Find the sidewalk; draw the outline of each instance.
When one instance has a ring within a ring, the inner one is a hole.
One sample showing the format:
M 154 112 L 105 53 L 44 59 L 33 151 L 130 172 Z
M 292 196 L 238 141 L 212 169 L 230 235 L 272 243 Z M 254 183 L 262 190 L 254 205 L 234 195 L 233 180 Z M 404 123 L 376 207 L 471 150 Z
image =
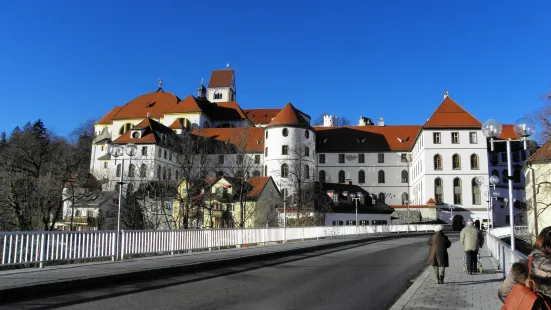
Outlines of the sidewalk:
M 503 279 L 502 273 L 497 270 L 497 262 L 490 256 L 489 251 L 485 248 L 481 249 L 481 261 L 484 273 L 471 275 L 463 271 L 463 257 L 464 253 L 461 245 L 458 241 L 453 243 L 448 251 L 450 267 L 446 269 L 445 280 L 445 284 L 439 284 L 435 283 L 435 277 L 431 266 L 428 267 L 394 305 L 389 310 L 402 310 L 449 309 L 501 309 L 502 303 L 497 296 L 497 291 Z

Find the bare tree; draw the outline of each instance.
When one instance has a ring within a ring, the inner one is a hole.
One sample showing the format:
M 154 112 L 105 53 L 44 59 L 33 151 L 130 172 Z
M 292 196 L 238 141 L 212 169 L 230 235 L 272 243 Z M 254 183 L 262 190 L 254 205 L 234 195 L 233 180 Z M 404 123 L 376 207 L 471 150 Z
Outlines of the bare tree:
M 531 115 L 535 120 L 538 124 L 537 135 L 538 135 L 537 139 L 540 145 L 543 145 L 547 140 L 551 138 L 551 92 L 544 96 L 544 105 L 539 109 Z

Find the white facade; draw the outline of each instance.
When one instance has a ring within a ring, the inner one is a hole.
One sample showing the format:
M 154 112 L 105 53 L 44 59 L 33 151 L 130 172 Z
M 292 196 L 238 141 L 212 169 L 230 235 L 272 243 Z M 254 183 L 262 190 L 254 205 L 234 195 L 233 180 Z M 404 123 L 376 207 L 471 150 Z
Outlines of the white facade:
M 325 213 L 325 226 L 346 226 L 355 225 L 356 217 L 356 213 Z M 390 214 L 368 214 L 358 213 L 357 217 L 358 219 L 358 225 L 380 225 L 391 224 Z

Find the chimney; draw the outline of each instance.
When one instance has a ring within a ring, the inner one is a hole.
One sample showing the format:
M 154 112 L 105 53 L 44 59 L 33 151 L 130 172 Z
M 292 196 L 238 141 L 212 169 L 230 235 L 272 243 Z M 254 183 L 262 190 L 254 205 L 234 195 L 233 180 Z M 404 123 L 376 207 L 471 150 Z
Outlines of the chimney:
M 336 116 L 328 115 L 324 115 L 323 118 L 323 126 L 326 127 L 332 127 L 336 124 L 337 118 Z
M 446 90 L 444 94 L 444 99 L 445 99 L 449 96 L 449 92 Z
M 384 127 L 385 126 L 384 121 L 385 120 L 381 117 L 380 117 L 378 122 L 378 126 L 380 127 Z
M 361 116 L 359 122 L 358 121 L 358 126 L 364 126 L 373 125 L 373 123 L 371 119 L 372 118 L 366 117 Z

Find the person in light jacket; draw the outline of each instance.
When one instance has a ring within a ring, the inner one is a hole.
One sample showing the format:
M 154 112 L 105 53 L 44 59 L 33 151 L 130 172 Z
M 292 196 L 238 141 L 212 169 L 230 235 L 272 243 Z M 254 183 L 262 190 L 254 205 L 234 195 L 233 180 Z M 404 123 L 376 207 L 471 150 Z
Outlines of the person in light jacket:
M 534 249 L 530 255 L 532 256 L 532 268 L 531 279 L 536 283 L 536 292 L 542 295 L 550 306 L 551 304 L 551 226 L 543 229 L 537 237 Z M 506 279 L 502 283 L 498 291 L 498 296 L 503 303 L 505 299 L 516 283 L 520 283 L 525 284 L 528 274 L 527 260 L 522 260 L 513 264 L 510 272 Z
M 438 284 L 443 284 L 445 275 L 445 268 L 449 266 L 449 261 L 447 249 L 451 246 L 451 243 L 446 235 L 442 232 L 443 226 L 439 225 L 434 229 L 435 233 L 429 238 L 428 244 L 430 247 L 429 251 L 429 255 L 427 263 L 433 267 L 436 278 Z
M 469 275 L 477 271 L 477 257 L 479 249 L 483 245 L 484 241 L 483 235 L 474 225 L 473 221 L 469 220 L 466 227 L 461 230 L 460 237 L 460 241 L 463 246 L 467 260 L 467 268 Z

